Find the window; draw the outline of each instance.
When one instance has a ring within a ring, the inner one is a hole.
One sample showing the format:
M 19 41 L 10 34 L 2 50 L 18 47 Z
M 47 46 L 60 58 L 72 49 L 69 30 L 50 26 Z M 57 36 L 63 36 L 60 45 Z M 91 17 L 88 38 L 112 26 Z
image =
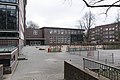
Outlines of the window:
M 78 31 L 78 34 L 80 34 L 80 31 Z
M 74 30 L 74 34 L 77 34 L 76 30 L 75 32 Z
M 112 30 L 116 29 L 114 28 L 113 26 Z
M 115 30 L 118 31 L 118 29 Z
M 7 29 L 16 29 L 17 21 L 16 8 L 15 6 L 7 6 Z
M 54 34 L 57 34 L 57 30 L 54 30 Z
M 95 31 L 92 31 L 92 33 L 95 33 Z
M 110 31 L 109 34 L 114 34 L 114 31 Z
M 112 42 L 116 41 L 113 39 L 108 40 L 111 42 Z
M 64 30 L 61 30 L 61 34 L 64 34 Z
M 1 24 L 0 29 L 4 30 L 8 29 L 9 30 L 18 30 L 17 23 L 17 11 L 16 6 L 10 6 L 0 5 L 0 26 Z
M 38 30 L 33 30 L 33 35 L 38 35 Z
M 0 32 L 0 37 L 18 37 L 18 33 L 14 33 L 4 32 Z
M 112 28 L 109 28 L 109 30 L 112 30 Z
M 114 38 L 116 36 L 110 36 L 112 35 L 108 36 L 111 38 Z
M 0 0 L 0 2 L 8 2 L 15 3 L 19 0 Z
M 60 30 L 58 30 L 58 34 L 60 34 Z
M 68 34 L 70 34 L 70 30 L 68 30 Z
M 90 39 L 94 40 L 96 38 L 93 37 Z
M 74 34 L 74 31 L 71 31 L 71 34 Z
M 52 34 L 53 34 L 53 30 L 50 30 L 49 33 Z
M 67 32 L 69 31 L 65 30 L 65 34 L 67 34 Z
M 108 29 L 109 28 L 104 29 L 107 31 Z

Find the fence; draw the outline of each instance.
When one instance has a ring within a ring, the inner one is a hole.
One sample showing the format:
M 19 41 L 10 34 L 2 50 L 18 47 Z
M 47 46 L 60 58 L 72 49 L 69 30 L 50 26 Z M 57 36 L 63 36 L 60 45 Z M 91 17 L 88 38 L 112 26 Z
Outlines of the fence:
M 97 61 L 92 60 L 92 59 L 83 58 L 83 63 L 84 69 L 88 69 L 97 73 L 98 73 L 98 76 L 102 75 L 103 76 L 111 80 L 120 80 L 120 69 L 117 68 L 110 65 L 105 64 Z
M 68 52 L 81 51 L 87 51 L 96 50 L 96 47 L 94 46 L 88 46 L 90 47 L 86 46 L 79 46 L 81 47 L 75 46 L 71 46 L 73 47 L 68 46 L 66 50 Z
M 48 52 L 61 52 L 61 46 L 51 46 L 48 48 Z

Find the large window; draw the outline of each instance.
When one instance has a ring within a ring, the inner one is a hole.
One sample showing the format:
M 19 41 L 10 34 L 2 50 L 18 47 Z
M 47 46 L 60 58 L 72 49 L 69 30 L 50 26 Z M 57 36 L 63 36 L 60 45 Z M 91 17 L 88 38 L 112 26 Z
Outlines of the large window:
M 0 5 L 0 29 L 5 30 L 17 30 L 18 29 L 17 24 L 17 11 L 16 6 L 12 6 Z
M 14 33 L 4 32 L 0 32 L 0 37 L 18 37 L 18 33 Z
M 13 3 L 17 3 L 18 0 L 0 0 L 0 2 L 8 2 Z
M 0 59 L 0 64 L 3 64 L 3 66 L 10 66 L 10 59 Z

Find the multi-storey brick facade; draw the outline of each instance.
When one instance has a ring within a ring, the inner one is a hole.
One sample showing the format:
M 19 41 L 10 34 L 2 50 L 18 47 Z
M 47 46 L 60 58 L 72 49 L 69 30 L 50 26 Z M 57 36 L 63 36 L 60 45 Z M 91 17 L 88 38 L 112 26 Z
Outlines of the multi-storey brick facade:
M 120 28 L 119 23 L 111 23 L 113 24 L 109 24 L 98 26 L 94 27 L 96 28 L 91 28 L 90 31 L 90 36 L 89 41 L 93 43 L 97 43 L 100 44 L 104 43 L 108 43 L 112 42 L 113 43 L 120 42 L 120 35 L 119 31 L 120 33 Z
M 61 28 L 47 27 L 44 27 L 40 29 L 43 29 L 43 32 L 44 36 L 42 37 L 46 38 L 45 43 L 46 44 L 70 44 L 71 42 L 71 35 L 75 34 L 73 35 L 82 34 L 83 34 L 84 30 L 80 29 L 75 29 L 65 28 Z
M 26 13 L 26 9 L 25 11 L 27 0 L 0 0 L 0 64 L 3 64 L 4 70 L 4 71 L 9 70 L 11 73 L 17 63 L 18 54 L 21 52 L 21 48 L 23 47 L 24 43 L 24 35 L 26 19 L 25 15 Z
M 39 42 L 40 40 L 40 43 L 47 45 L 51 45 L 56 44 L 57 45 L 61 44 L 61 45 L 65 44 L 69 44 L 73 43 L 73 40 L 75 40 L 77 44 L 79 42 L 79 43 L 83 41 L 84 40 L 79 38 L 81 37 L 82 38 L 84 37 L 82 36 L 84 31 L 83 29 L 76 29 L 66 28 L 62 28 L 48 27 L 42 27 L 44 28 L 36 29 L 26 29 L 26 33 L 27 31 L 26 36 L 26 43 L 29 44 L 31 43 L 29 42 L 34 42 L 38 39 Z M 71 36 L 75 36 L 73 38 L 75 39 L 71 39 Z M 77 40 L 81 40 L 81 41 L 77 41 Z

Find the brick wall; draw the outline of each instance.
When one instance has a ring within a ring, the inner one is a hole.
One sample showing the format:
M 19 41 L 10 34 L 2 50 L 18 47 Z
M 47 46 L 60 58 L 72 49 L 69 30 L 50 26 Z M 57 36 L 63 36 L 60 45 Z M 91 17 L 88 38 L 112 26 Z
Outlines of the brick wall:
M 3 80 L 3 67 L 4 66 L 0 65 L 0 80 Z
M 42 38 L 42 30 L 40 29 L 35 29 L 27 28 L 26 31 L 26 35 L 25 33 L 26 37 L 27 38 Z M 34 35 L 34 33 L 35 33 L 35 34 Z
M 64 64 L 64 79 L 67 80 L 98 80 L 98 79 L 89 74 L 85 72 L 83 72 L 85 71 L 81 69 L 72 64 L 69 63 L 65 61 Z

